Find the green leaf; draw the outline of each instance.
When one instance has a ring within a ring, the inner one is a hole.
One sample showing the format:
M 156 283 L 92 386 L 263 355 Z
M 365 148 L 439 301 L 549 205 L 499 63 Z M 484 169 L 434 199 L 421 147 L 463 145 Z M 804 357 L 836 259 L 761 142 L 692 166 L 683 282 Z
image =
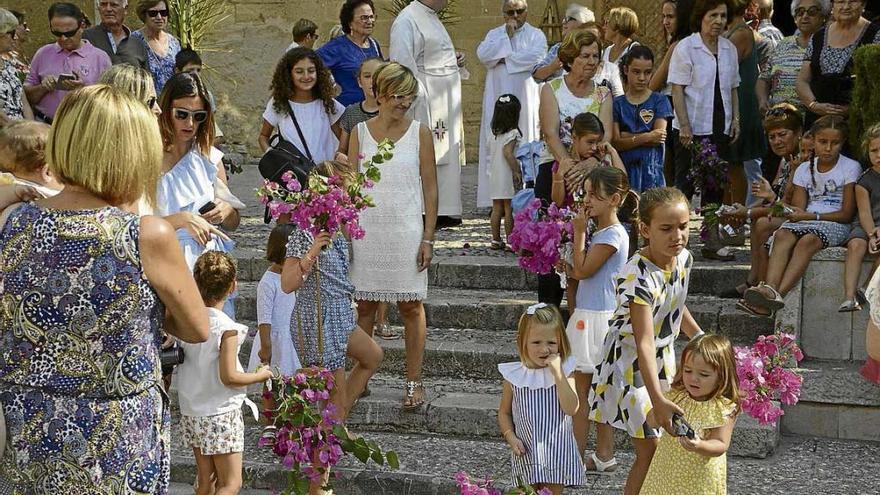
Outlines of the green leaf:
M 393 470 L 398 470 L 400 467 L 398 454 L 394 451 L 390 451 L 386 452 L 387 465 Z
M 378 164 L 380 164 L 384 162 L 381 156 L 377 155 L 373 160 L 373 163 Z
M 370 457 L 377 464 L 381 466 L 384 465 L 384 458 L 380 450 L 376 449 L 378 450 L 373 450 Z
M 351 452 L 361 463 L 365 464 L 369 461 L 370 453 L 368 449 L 359 446 Z

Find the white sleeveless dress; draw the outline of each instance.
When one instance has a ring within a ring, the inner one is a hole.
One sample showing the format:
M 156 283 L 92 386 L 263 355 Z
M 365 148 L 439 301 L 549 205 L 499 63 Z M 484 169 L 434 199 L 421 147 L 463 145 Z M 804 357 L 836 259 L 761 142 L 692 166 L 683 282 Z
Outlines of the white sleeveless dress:
M 392 302 L 422 300 L 427 296 L 427 270 L 419 272 L 417 260 L 424 229 L 423 220 L 423 199 L 419 155 L 419 122 L 413 121 L 409 128 L 394 146 L 392 160 L 379 165 L 382 179 L 366 192 L 373 198 L 376 206 L 365 210 L 360 217 L 360 223 L 366 232 L 363 239 L 353 241 L 353 256 L 351 264 L 350 277 L 355 286 L 354 299 L 360 300 Z M 360 151 L 367 159 L 376 153 L 378 145 L 364 122 L 356 126 L 361 145 Z

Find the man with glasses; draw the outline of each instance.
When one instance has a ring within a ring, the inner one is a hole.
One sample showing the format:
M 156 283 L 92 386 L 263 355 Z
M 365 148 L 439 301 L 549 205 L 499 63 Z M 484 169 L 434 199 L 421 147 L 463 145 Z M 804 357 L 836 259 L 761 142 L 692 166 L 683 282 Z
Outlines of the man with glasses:
M 297 47 L 302 46 L 314 49 L 314 45 L 319 38 L 317 31 L 318 27 L 316 23 L 311 20 L 303 18 L 301 18 L 293 25 L 292 30 L 293 42 L 287 47 L 286 51 L 289 51 Z
M 50 123 L 61 100 L 68 92 L 97 82 L 103 72 L 112 65 L 110 58 L 107 54 L 82 38 L 84 24 L 82 11 L 76 5 L 69 3 L 53 3 L 48 12 L 50 31 L 58 42 L 42 46 L 36 53 L 31 63 L 30 71 L 25 81 L 25 92 L 37 118 Z
M 461 200 L 461 164 L 464 160 L 463 121 L 461 98 L 461 71 L 465 64 L 464 55 L 455 51 L 452 40 L 438 16 L 438 12 L 447 6 L 449 0 L 420 0 L 412 2 L 399 13 L 391 27 L 390 58 L 409 68 L 419 81 L 419 96 L 411 108 L 413 118 L 432 130 L 437 168 L 438 202 L 437 229 L 461 224 L 462 205 Z
M 96 26 L 85 30 L 83 34 L 84 39 L 88 40 L 91 44 L 107 53 L 113 64 L 127 63 L 141 68 L 148 69 L 147 55 L 145 47 L 140 43 L 132 41 L 130 37 L 131 33 L 130 28 L 124 25 L 124 20 L 127 13 L 128 0 L 100 0 L 98 7 L 101 22 Z
M 528 7 L 526 0 L 506 0 L 502 6 L 504 24 L 491 30 L 477 48 L 477 56 L 487 69 L 484 91 L 482 119 L 481 126 L 477 197 L 477 207 L 491 207 L 493 202 L 489 192 L 490 179 L 488 174 L 489 154 L 488 140 L 492 137 L 491 124 L 496 100 L 503 94 L 511 94 L 517 97 L 521 104 L 519 120 L 519 129 L 522 134 L 520 143 L 529 143 L 540 139 L 538 111 L 540 99 L 540 87 L 532 77 L 532 70 L 547 54 L 547 41 L 543 32 L 527 23 Z

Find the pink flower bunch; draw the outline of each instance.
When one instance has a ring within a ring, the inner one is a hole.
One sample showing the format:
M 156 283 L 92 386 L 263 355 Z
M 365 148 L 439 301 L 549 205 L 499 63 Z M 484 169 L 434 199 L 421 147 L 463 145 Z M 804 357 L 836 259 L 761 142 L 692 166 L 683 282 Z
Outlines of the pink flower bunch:
M 781 408 L 772 401 L 777 400 L 787 405 L 796 404 L 799 398 L 803 378 L 793 369 L 804 355 L 796 343 L 793 335 L 785 333 L 777 333 L 772 335 L 759 336 L 755 344 L 749 347 L 735 347 L 736 369 L 742 396 L 741 405 L 743 410 L 762 424 L 772 424 L 785 413 Z
M 284 468 L 295 473 L 298 478 L 314 482 L 319 481 L 326 472 L 338 463 L 343 454 L 342 441 L 337 435 L 335 430 L 340 423 L 336 416 L 336 407 L 329 400 L 331 391 L 335 385 L 332 373 L 324 368 L 312 367 L 294 375 L 281 377 L 273 391 L 265 391 L 266 396 L 275 400 L 278 409 L 263 413 L 278 426 L 273 439 L 264 437 L 259 440 L 260 447 L 271 447 L 275 455 L 282 459 Z
M 574 237 L 571 221 L 572 212 L 565 208 L 560 208 L 552 204 L 542 213 L 540 199 L 535 199 L 528 206 L 516 214 L 514 227 L 509 237 L 511 248 L 519 254 L 519 265 L 529 271 L 541 274 L 551 273 L 560 257 L 560 246 Z
M 379 146 L 376 154 L 370 159 L 361 163 L 362 172 L 340 176 L 323 177 L 314 172 L 309 174 L 307 187 L 300 183 L 290 171 L 284 173 L 281 178 L 283 185 L 265 180 L 263 186 L 257 189 L 257 196 L 261 204 L 267 205 L 270 216 L 277 218 L 283 215 L 290 215 L 293 224 L 316 235 L 323 231 L 333 234 L 342 230 L 353 239 L 362 239 L 366 233 L 359 223 L 360 212 L 375 205 L 371 197 L 365 194 L 365 190 L 371 189 L 381 176 L 377 165 L 391 159 L 394 145 L 390 140 L 384 140 Z M 362 159 L 360 153 L 357 158 Z
M 536 491 L 532 486 L 522 482 L 516 487 L 506 492 L 494 486 L 494 481 L 488 477 L 482 482 L 472 481 L 470 476 L 465 471 L 460 471 L 454 474 L 454 479 L 460 490 L 460 495 L 553 495 L 549 489 L 545 488 Z

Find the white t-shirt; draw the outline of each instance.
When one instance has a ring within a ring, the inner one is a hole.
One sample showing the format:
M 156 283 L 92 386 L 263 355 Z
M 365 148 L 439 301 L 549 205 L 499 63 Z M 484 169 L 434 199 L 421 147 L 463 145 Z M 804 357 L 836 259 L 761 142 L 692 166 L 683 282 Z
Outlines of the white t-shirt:
M 859 163 L 841 154 L 838 161 L 832 169 L 827 172 L 819 172 L 815 164 L 811 167 L 809 163 L 805 162 L 807 166 L 801 166 L 797 168 L 793 180 L 795 185 L 805 188 L 808 194 L 807 212 L 824 214 L 839 211 L 842 207 L 844 187 L 848 184 L 857 182 L 861 174 L 861 167 Z
M 296 297 L 295 292 L 287 294 L 281 289 L 281 278 L 280 274 L 267 270 L 259 281 L 257 289 L 257 325 L 270 324 L 272 329 L 270 333 L 272 349 L 271 364 L 278 367 L 283 375 L 292 376 L 301 366 L 292 338 L 291 329 L 291 316 L 295 305 Z M 254 341 L 248 366 L 248 372 L 253 372 L 259 364 L 258 352 L 261 345 L 261 337 L 258 331 Z
M 309 103 L 297 103 L 289 100 L 308 146 L 309 150 L 315 163 L 333 159 L 339 142 L 330 127 L 337 122 L 346 108 L 334 100 L 334 113 L 328 115 L 321 100 L 316 100 Z M 278 113 L 274 107 L 274 100 L 270 97 L 262 118 L 271 125 L 278 128 L 283 138 L 293 144 L 307 157 L 306 150 L 303 146 L 290 115 L 286 113 Z
M 219 372 L 220 347 L 222 336 L 225 332 L 230 330 L 238 332 L 238 346 L 235 352 L 237 357 L 248 331 L 247 326 L 236 323 L 222 311 L 212 308 L 207 308 L 209 319 L 209 334 L 206 342 L 195 344 L 180 342 L 184 352 L 184 362 L 177 367 L 176 380 L 175 384 L 177 389 L 181 415 L 198 417 L 212 416 L 232 411 L 241 407 L 246 397 L 246 389 L 242 387 L 238 388 L 228 387 L 221 382 Z M 236 356 L 236 367 L 239 372 L 245 371 Z

